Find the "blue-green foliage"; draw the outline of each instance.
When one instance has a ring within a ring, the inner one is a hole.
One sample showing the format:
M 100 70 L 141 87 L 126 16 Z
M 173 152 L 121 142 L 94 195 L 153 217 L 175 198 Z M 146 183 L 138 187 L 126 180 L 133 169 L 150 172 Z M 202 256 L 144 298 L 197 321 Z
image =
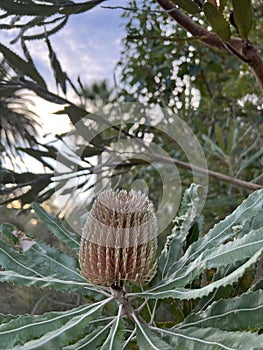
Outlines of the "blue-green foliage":
M 60 251 L 32 238 L 28 239 L 30 243 L 26 250 L 21 249 L 19 237 L 14 234 L 16 227 L 10 224 L 1 224 L 0 263 L 3 269 L 0 273 L 0 280 L 28 286 L 47 287 L 67 292 L 75 292 L 86 296 L 91 302 L 63 312 L 49 312 L 39 316 L 25 315 L 19 316 L 1 315 L 0 337 L 1 349 L 45 349 L 49 347 L 60 349 L 120 349 L 134 342 L 135 333 L 140 349 L 166 349 L 183 348 L 216 350 L 220 348 L 243 349 L 258 349 L 258 344 L 263 343 L 263 336 L 257 333 L 263 326 L 263 295 L 261 290 L 251 289 L 239 296 L 221 299 L 213 298 L 215 291 L 234 284 L 241 278 L 247 269 L 256 264 L 263 251 L 263 190 L 259 190 L 251 194 L 233 213 L 217 224 L 206 234 L 185 246 L 187 234 L 198 220 L 196 215 L 198 204 L 198 186 L 193 184 L 185 194 L 179 215 L 175 220 L 175 225 L 160 256 L 157 276 L 149 287 L 138 293 L 129 292 L 116 309 L 116 302 L 109 289 L 90 285 L 81 276 L 76 254 L 79 243 L 79 237 L 63 227 L 60 221 L 37 204 L 33 206 L 37 215 L 49 229 L 51 233 L 71 250 L 71 254 Z M 174 322 L 171 327 L 159 327 L 153 322 L 147 325 L 135 308 L 135 299 L 139 304 L 146 298 L 154 299 L 156 303 L 148 302 L 148 308 L 152 321 L 156 318 L 160 306 L 167 298 L 179 302 L 196 299 L 196 307 L 180 322 Z M 226 271 L 206 285 L 193 289 L 190 284 L 211 268 Z M 128 314 L 130 321 L 122 317 L 124 313 Z M 91 301 L 100 294 L 99 302 Z M 200 302 L 207 297 L 205 304 Z

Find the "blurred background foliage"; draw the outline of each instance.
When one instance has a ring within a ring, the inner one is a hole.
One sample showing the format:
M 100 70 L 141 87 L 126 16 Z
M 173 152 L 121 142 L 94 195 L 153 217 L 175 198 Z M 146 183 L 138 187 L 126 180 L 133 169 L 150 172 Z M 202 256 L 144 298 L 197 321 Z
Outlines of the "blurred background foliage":
M 82 8 L 70 1 L 50 1 L 50 8 L 23 4 L 23 9 L 13 0 L 0 5 L 5 14 L 1 17 L 1 29 L 17 28 L 17 34 L 12 43 L 20 44 L 25 57 L 18 57 L 12 50 L 12 45 L 7 48 L 1 44 L 0 50 L 3 57 L 1 61 L 0 105 L 1 121 L 1 199 L 0 221 L 13 223 L 30 236 L 36 236 L 48 242 L 51 238 L 44 228 L 40 229 L 34 216 L 30 211 L 30 202 L 42 202 L 49 211 L 71 220 L 80 221 L 84 202 L 78 203 L 79 193 L 84 194 L 86 211 L 94 199 L 92 190 L 95 185 L 103 187 L 103 179 L 110 178 L 114 186 L 129 189 L 136 180 L 144 179 L 151 198 L 157 207 L 162 194 L 162 184 L 160 176 L 151 164 L 136 159 L 122 162 L 113 170 L 111 165 L 105 170 L 98 171 L 98 161 L 101 155 L 113 150 L 112 145 L 116 140 L 137 137 L 142 140 L 153 134 L 153 141 L 164 149 L 170 156 L 187 162 L 186 154 L 165 135 L 145 124 L 138 127 L 127 123 L 121 133 L 118 128 L 109 128 L 95 137 L 88 140 L 74 132 L 74 127 L 85 116 L 95 112 L 105 105 L 114 103 L 139 101 L 144 106 L 160 106 L 183 119 L 196 135 L 204 150 L 209 169 L 236 178 L 263 186 L 263 103 L 256 80 L 247 65 L 229 53 L 213 50 L 191 36 L 161 9 L 156 1 L 130 1 L 122 13 L 122 21 L 126 34 L 122 41 L 122 50 L 114 72 L 116 79 L 113 87 L 104 80 L 92 83 L 81 81 L 81 71 L 75 84 L 64 70 L 55 47 L 52 46 L 52 35 L 63 29 L 69 17 L 97 5 L 102 1 L 93 1 Z M 205 230 L 234 210 L 252 190 L 210 177 L 208 195 L 203 213 Z M 68 133 L 54 136 L 53 140 L 43 143 L 38 136 L 41 131 L 41 121 L 30 109 L 33 94 L 58 105 L 57 115 L 67 114 L 73 128 Z M 52 92 L 37 71 L 26 42 L 37 38 L 45 41 L 58 91 Z M 12 291 L 2 284 L 0 300 L 3 313 L 5 295 L 21 295 L 21 310 L 17 302 L 10 304 L 9 312 L 30 312 L 36 309 L 37 300 L 43 300 L 43 308 L 37 304 L 39 313 L 50 307 L 45 300 L 59 300 L 59 296 L 37 295 L 33 293 L 35 300 L 29 302 L 27 288 Z M 254 19 L 249 35 L 250 42 L 262 53 L 263 4 L 258 0 L 252 0 Z M 187 188 L 192 181 L 191 171 L 179 169 L 183 188 Z M 200 13 L 187 15 L 202 26 L 209 27 L 207 20 Z M 64 198 L 64 211 L 60 212 L 54 201 L 55 192 Z M 224 15 L 229 23 L 232 9 L 232 1 L 225 1 Z M 59 157 L 62 170 L 60 174 L 54 169 L 60 147 L 65 151 Z M 30 157 L 40 163 L 39 172 L 33 172 L 30 166 Z M 70 295 L 65 303 L 77 305 L 81 301 Z M 30 6 L 31 20 L 26 23 L 22 21 Z M 234 38 L 239 35 L 234 25 L 230 25 L 231 34 Z M 78 178 L 75 188 L 70 180 Z M 70 94 L 74 97 L 69 101 L 66 96 Z

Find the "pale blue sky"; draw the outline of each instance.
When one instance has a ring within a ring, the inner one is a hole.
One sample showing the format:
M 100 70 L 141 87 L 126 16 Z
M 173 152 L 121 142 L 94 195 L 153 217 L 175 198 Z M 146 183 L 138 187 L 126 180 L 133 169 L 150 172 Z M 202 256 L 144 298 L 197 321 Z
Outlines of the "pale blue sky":
M 122 21 L 120 17 L 122 11 L 117 9 L 115 10 L 101 8 L 110 3 L 111 6 L 124 5 L 128 2 L 124 0 L 112 0 L 103 3 L 92 10 L 82 14 L 71 16 L 67 25 L 59 32 L 55 35 L 51 37 L 51 41 L 61 62 L 63 67 L 72 79 L 76 78 L 79 74 L 83 82 L 87 83 L 101 80 L 105 78 L 112 81 L 114 67 L 119 57 L 121 46 L 121 40 L 124 35 L 124 29 L 121 25 Z M 42 58 L 41 70 L 46 64 L 46 58 Z
M 121 40 L 125 34 L 121 16 L 122 10 L 118 9 L 107 9 L 102 6 L 127 6 L 129 0 L 112 0 L 104 2 L 91 10 L 84 13 L 71 16 L 66 26 L 58 33 L 50 37 L 51 43 L 61 63 L 63 68 L 73 80 L 80 75 L 84 83 L 94 82 L 94 81 L 105 79 L 112 81 L 114 68 L 119 56 L 121 48 Z M 50 67 L 47 49 L 44 42 L 35 40 L 27 43 L 29 49 L 36 64 L 38 69 L 47 81 L 49 86 L 55 87 Z M 23 57 L 19 41 L 14 45 L 10 45 L 10 41 L 16 36 L 15 30 L 0 30 L 0 42 L 6 45 Z
M 49 38 L 64 71 L 65 70 L 74 83 L 79 75 L 83 83 L 88 85 L 96 81 L 107 79 L 112 86 L 113 84 L 113 71 L 120 56 L 121 46 L 121 39 L 126 35 L 121 17 L 122 10 L 118 9 L 106 9 L 101 6 L 127 6 L 129 0 L 112 0 L 104 2 L 93 9 L 84 13 L 71 16 L 66 26 L 58 33 Z M 67 115 L 54 115 L 53 113 L 62 107 L 47 102 L 39 98 L 33 98 L 34 106 L 29 106 L 41 117 L 42 123 L 41 134 L 53 134 L 63 132 L 68 130 L 70 125 Z M 56 92 L 55 82 L 50 65 L 47 48 L 45 42 L 40 40 L 29 42 L 27 45 L 39 71 L 46 81 L 49 89 Z M 22 57 L 24 57 L 19 41 L 14 45 L 9 44 L 16 35 L 15 30 L 0 30 L 0 41 Z M 72 93 L 68 93 L 68 99 L 74 98 Z M 30 158 L 31 166 L 33 166 L 34 161 Z

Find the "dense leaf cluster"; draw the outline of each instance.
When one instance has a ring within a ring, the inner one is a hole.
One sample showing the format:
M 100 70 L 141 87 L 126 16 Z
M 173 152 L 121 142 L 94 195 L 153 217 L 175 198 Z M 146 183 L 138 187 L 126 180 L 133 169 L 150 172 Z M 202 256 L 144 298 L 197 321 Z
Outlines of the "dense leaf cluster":
M 13 234 L 16 228 L 8 223 L 1 226 L 2 239 L 0 243 L 0 263 L 4 270 L 0 272 L 0 280 L 29 286 L 48 287 L 58 290 L 83 294 L 92 302 L 64 312 L 51 312 L 36 316 L 27 315 L 16 317 L 1 314 L 0 339 L 2 348 L 35 349 L 44 349 L 48 346 L 66 349 L 98 348 L 103 349 L 130 349 L 136 340 L 140 349 L 172 349 L 176 347 L 199 349 L 201 344 L 206 349 L 230 348 L 235 349 L 258 349 L 258 344 L 262 343 L 263 336 L 258 333 L 263 327 L 263 314 L 261 281 L 256 280 L 247 292 L 233 297 L 231 286 L 237 282 L 248 268 L 255 265 L 263 251 L 262 229 L 263 199 L 263 191 L 259 190 L 250 195 L 232 214 L 216 225 L 205 235 L 200 237 L 185 250 L 185 241 L 195 218 L 196 205 L 198 205 L 197 186 L 193 185 L 185 192 L 184 201 L 187 206 L 183 207 L 174 227 L 159 258 L 157 274 L 151 285 L 142 291 L 138 291 L 138 287 L 126 286 L 128 292 L 120 297 L 110 293 L 110 288 L 93 286 L 86 282 L 79 272 L 77 258 L 75 254 L 79 246 L 79 238 L 62 226 L 58 219 L 49 214 L 37 204 L 34 205 L 35 213 L 56 237 L 60 239 L 72 251 L 67 254 L 33 239 L 31 246 L 25 251 L 18 251 L 21 241 Z M 180 318 L 175 317 L 170 325 L 162 326 L 162 322 L 158 321 L 158 315 L 163 305 L 168 305 L 172 308 L 173 302 L 182 313 Z M 216 272 L 210 282 L 196 287 L 193 282 L 202 279 L 202 275 L 213 268 Z M 183 306 L 190 300 L 195 301 L 191 311 Z M 4 242 L 7 240 L 15 243 L 17 248 L 12 248 Z

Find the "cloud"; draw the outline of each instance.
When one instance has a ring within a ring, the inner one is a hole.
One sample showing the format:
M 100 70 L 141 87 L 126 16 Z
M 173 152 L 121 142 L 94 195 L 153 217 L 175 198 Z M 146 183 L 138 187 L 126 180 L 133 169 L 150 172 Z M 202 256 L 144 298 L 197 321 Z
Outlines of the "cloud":
M 61 31 L 50 37 L 51 44 L 61 64 L 62 68 L 75 83 L 78 76 L 80 76 L 82 82 L 88 85 L 94 82 L 106 79 L 111 82 L 113 81 L 113 71 L 118 60 L 121 48 L 121 40 L 124 35 L 124 28 L 121 27 L 121 11 L 106 9 L 99 6 L 92 10 L 82 14 L 78 14 L 71 16 L 67 24 Z M 66 131 L 70 127 L 68 119 L 66 116 L 51 114 L 62 107 L 47 102 L 34 96 L 32 99 L 36 106 L 30 107 L 41 117 L 42 123 L 42 133 L 46 134 Z M 47 83 L 49 90 L 56 92 L 55 82 L 50 65 L 47 47 L 44 40 L 27 41 L 27 45 L 37 68 Z M 19 41 L 12 45 L 9 43 L 17 36 L 18 30 L 2 31 L 0 33 L 0 42 L 6 45 L 12 50 L 24 58 L 24 56 Z M 124 6 L 128 4 L 128 0 L 111 0 L 111 6 Z M 73 100 L 74 96 L 70 94 L 68 98 Z
M 81 14 L 72 15 L 64 28 L 54 35 L 50 37 L 51 43 L 64 71 L 74 80 L 80 75 L 82 81 L 87 84 L 105 79 L 112 81 L 114 68 L 118 60 L 121 47 L 121 39 L 124 35 L 124 29 L 120 27 L 121 21 L 121 11 L 106 9 L 100 6 Z M 27 43 L 30 52 L 38 69 L 45 79 L 49 86 L 55 87 L 54 80 L 50 66 L 47 47 L 43 40 L 35 40 Z M 10 41 L 15 37 L 15 33 L 12 29 L 11 31 L 2 31 L 0 34 L 0 41 L 8 46 L 20 55 L 23 55 L 19 41 L 14 45 L 10 45 Z M 111 5 L 116 6 L 120 5 L 125 7 L 126 0 L 112 0 Z
M 60 58 L 64 68 L 68 72 L 70 76 L 76 76 L 80 75 L 83 81 L 87 83 L 91 81 L 101 80 L 105 78 L 112 79 L 112 72 L 119 57 L 120 47 L 120 39 L 123 35 L 123 31 L 119 25 L 120 21 L 119 14 L 110 11 L 106 9 L 97 9 L 92 12 L 72 17 L 65 31 L 58 34 L 52 41 Z

